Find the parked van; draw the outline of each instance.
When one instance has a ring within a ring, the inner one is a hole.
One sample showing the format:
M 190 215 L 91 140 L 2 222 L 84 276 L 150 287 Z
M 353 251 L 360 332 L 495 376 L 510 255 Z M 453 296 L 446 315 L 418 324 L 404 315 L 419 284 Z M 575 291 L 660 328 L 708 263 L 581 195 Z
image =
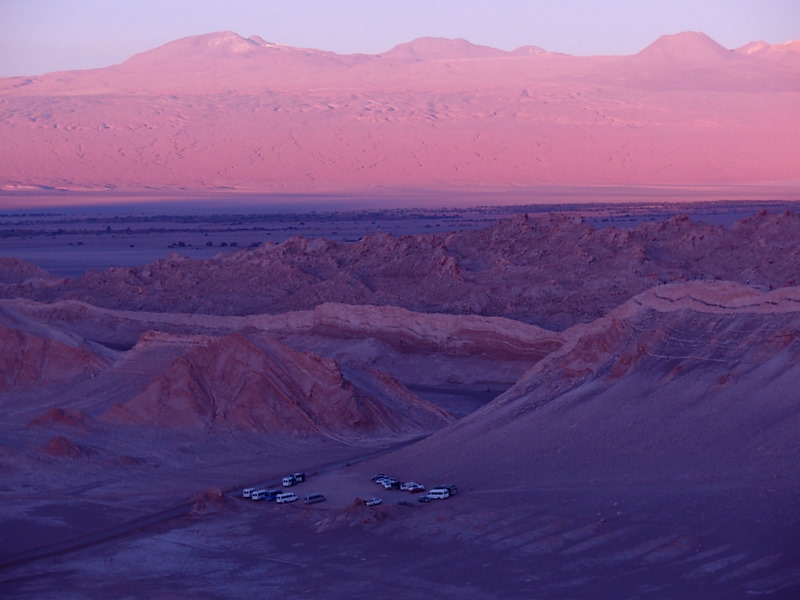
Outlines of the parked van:
M 268 491 L 269 490 L 263 489 L 258 489 L 260 490 L 255 490 L 251 492 L 250 496 L 251 500 L 257 501 L 262 500 L 264 499 Z
M 290 487 L 296 484 L 297 482 L 293 475 L 288 475 L 290 476 L 287 476 L 282 479 L 282 483 L 283 487 Z
M 318 493 L 313 494 L 309 494 L 304 497 L 304 503 L 309 504 L 317 503 L 325 501 L 326 499 L 323 494 Z
M 284 492 L 276 496 L 276 503 L 287 503 L 296 501 L 298 499 L 297 495 L 291 492 Z
M 305 481 L 306 477 L 305 473 L 301 472 L 297 472 L 292 474 L 292 476 L 297 484 Z
M 242 493 L 242 497 L 245 498 L 250 498 L 253 491 L 255 491 L 255 488 L 245 488 Z
M 451 494 L 448 489 L 444 488 L 432 488 L 426 495 L 432 499 L 444 499 L 449 498 Z

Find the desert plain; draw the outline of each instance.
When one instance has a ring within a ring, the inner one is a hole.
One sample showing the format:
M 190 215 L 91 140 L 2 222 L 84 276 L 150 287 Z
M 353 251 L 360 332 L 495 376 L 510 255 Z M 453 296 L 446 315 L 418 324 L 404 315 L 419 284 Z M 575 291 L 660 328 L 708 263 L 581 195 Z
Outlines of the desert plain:
M 665 36 L 633 56 L 571 57 L 528 46 L 509 53 L 459 40 L 419 39 L 377 55 L 340 55 L 221 32 L 175 41 L 109 68 L 0 79 L 0 411 L 0 596 L 23 599 L 292 597 L 296 598 L 641 599 L 797 598 L 800 594 L 800 247 L 798 42 L 727 49 L 697 31 Z M 419 495 L 376 485 L 378 472 L 426 486 L 456 485 L 457 495 L 422 503 Z M 242 498 L 243 488 L 277 488 L 294 471 L 308 477 L 290 488 L 301 500 L 285 504 Z M 325 502 L 305 504 L 304 495 L 324 493 Z

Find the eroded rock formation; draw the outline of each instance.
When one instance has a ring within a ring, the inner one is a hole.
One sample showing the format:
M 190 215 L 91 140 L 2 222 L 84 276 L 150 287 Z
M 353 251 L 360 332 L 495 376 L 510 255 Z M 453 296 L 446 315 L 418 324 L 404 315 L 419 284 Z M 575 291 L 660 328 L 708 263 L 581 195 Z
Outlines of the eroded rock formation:
M 296 351 L 265 335 L 250 339 L 240 334 L 231 334 L 218 339 L 202 340 L 173 362 L 132 399 L 116 406 L 99 418 L 105 421 L 122 425 L 131 424 L 205 431 L 243 430 L 298 435 L 324 434 L 345 436 L 394 434 L 415 430 L 422 431 L 434 424 L 440 427 L 450 420 L 447 414 L 419 400 L 414 403 L 415 408 L 427 407 L 424 420 L 410 414 L 408 408 L 395 410 L 373 397 L 363 393 L 345 378 L 334 361 L 306 352 Z
M 224 258 L 205 260 L 174 258 L 135 268 L 117 268 L 37 287 L 9 284 L 0 287 L 1 295 L 49 301 L 70 297 L 100 306 L 125 310 L 240 315 L 308 310 L 327 302 L 402 307 L 415 311 L 506 317 L 556 330 L 598 318 L 636 294 L 663 283 L 693 280 L 728 280 L 771 288 L 797 285 L 800 268 L 800 216 L 794 213 L 772 214 L 762 213 L 727 227 L 695 223 L 680 215 L 659 223 L 645 223 L 634 229 L 594 229 L 577 216 L 556 214 L 536 218 L 523 215 L 481 230 L 398 237 L 376 233 L 354 243 L 294 238 L 280 244 L 266 243 L 254 250 L 243 250 Z

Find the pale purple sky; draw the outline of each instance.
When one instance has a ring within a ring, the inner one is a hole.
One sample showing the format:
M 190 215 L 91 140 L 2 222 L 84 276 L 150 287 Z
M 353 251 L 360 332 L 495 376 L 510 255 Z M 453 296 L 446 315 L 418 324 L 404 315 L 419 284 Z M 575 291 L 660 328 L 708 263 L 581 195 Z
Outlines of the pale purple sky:
M 759 39 L 774 44 L 800 38 L 800 0 L 221 0 L 0 0 L 0 76 L 33 75 L 51 71 L 101 67 L 121 62 L 133 55 L 182 37 L 230 29 L 244 36 L 258 35 L 269 41 L 345 53 L 382 53 L 397 44 L 423 36 L 464 38 L 474 43 L 509 50 L 525 45 L 536 45 L 550 51 L 580 55 L 636 53 L 663 34 L 701 30 L 727 48 L 735 48 Z

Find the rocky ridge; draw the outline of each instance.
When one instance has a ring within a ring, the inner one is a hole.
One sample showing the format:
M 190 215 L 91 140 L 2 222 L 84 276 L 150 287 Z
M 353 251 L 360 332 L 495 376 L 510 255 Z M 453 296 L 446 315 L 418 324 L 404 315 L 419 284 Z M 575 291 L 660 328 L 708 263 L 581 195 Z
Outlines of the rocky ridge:
M 103 421 L 119 425 L 139 425 L 207 431 L 241 430 L 305 436 L 314 435 L 362 436 L 367 434 L 375 436 L 425 431 L 442 426 L 451 420 L 448 414 L 406 393 L 403 400 L 413 406 L 414 417 L 392 410 L 375 398 L 363 393 L 345 378 L 334 361 L 306 352 L 296 351 L 267 336 L 245 337 L 239 333 L 213 339 L 201 338 L 170 364 L 131 399 L 117 405 L 99 417 Z
M 432 445 L 425 456 L 438 456 L 448 469 L 467 469 L 472 473 L 483 472 L 485 477 L 516 467 L 512 462 L 500 465 L 510 454 L 543 456 L 527 477 L 552 477 L 557 463 L 568 462 L 571 475 L 623 478 L 691 476 L 710 472 L 753 475 L 777 471 L 796 478 L 797 470 L 790 466 L 798 458 L 797 433 L 800 429 L 800 408 L 794 390 L 800 374 L 800 287 L 764 292 L 730 282 L 692 282 L 657 287 L 638 295 L 592 323 L 578 325 L 564 332 L 565 344 L 536 364 L 505 394 L 422 445 Z M 506 450 L 488 454 L 479 449 L 494 444 Z M 582 432 L 577 438 L 569 434 L 573 426 Z M 479 436 L 474 452 L 468 449 Z
M 66 383 L 92 376 L 107 367 L 109 363 L 107 357 L 99 355 L 85 346 L 72 346 L 55 339 L 48 338 L 23 330 L 10 328 L 0 324 L 0 393 L 17 388 L 26 388 L 58 382 Z
M 662 222 L 641 224 L 634 229 L 606 228 L 597 230 L 573 215 L 553 214 L 536 218 L 522 215 L 482 230 L 396 237 L 385 234 L 371 234 L 356 242 L 338 242 L 322 239 L 293 238 L 278 244 L 268 243 L 218 259 L 202 260 L 175 258 L 136 268 L 117 268 L 35 286 L 23 283 L 1 285 L 0 294 L 7 298 L 21 297 L 48 302 L 73 298 L 98 306 L 125 310 L 240 315 L 308 310 L 328 302 L 405 308 L 412 311 L 505 317 L 555 330 L 598 318 L 633 296 L 659 284 L 692 280 L 729 280 L 769 289 L 797 285 L 800 262 L 800 218 L 796 213 L 770 214 L 764 212 L 726 227 L 693 222 L 681 215 Z

